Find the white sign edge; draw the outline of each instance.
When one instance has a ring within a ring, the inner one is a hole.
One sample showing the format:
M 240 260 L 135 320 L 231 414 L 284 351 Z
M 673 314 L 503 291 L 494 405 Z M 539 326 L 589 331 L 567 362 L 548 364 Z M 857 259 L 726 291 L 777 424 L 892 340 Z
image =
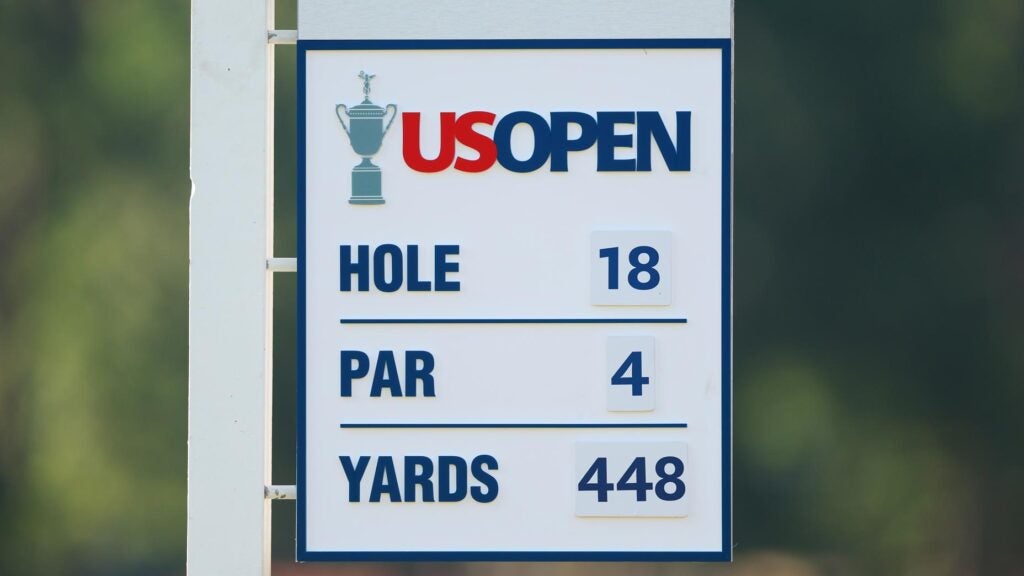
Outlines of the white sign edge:
M 415 0 L 393 0 L 368 4 L 351 0 L 298 0 L 298 36 L 299 40 L 368 39 L 460 39 L 663 38 L 733 38 L 733 0 L 636 0 L 632 2 L 579 0 L 519 0 L 515 2 L 480 2 L 473 0 L 437 0 L 430 2 Z

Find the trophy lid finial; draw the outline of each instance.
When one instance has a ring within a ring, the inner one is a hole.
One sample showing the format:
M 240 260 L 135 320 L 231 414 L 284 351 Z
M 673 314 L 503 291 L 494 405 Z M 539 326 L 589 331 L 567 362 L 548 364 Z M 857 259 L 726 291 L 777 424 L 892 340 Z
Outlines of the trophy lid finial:
M 375 74 L 368 74 L 364 71 L 360 71 L 358 77 L 363 80 L 363 85 L 364 101 L 369 102 L 370 85 L 370 81 L 375 78 Z

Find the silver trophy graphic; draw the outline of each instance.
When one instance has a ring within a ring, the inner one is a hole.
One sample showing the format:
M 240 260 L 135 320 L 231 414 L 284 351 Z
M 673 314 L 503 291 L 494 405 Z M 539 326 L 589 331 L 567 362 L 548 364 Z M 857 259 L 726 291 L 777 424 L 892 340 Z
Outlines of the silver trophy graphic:
M 352 169 L 352 192 L 348 203 L 363 205 L 383 204 L 385 202 L 381 190 L 381 168 L 371 163 L 371 158 L 380 150 L 384 137 L 397 115 L 397 105 L 389 104 L 383 108 L 369 101 L 370 81 L 376 76 L 362 71 L 357 75 L 363 82 L 364 100 L 359 104 L 350 108 L 343 104 L 337 104 L 336 113 L 343 128 L 348 136 L 353 149 L 362 158 L 362 162 Z M 386 127 L 383 122 L 388 110 L 393 111 Z M 350 119 L 346 125 L 345 116 Z

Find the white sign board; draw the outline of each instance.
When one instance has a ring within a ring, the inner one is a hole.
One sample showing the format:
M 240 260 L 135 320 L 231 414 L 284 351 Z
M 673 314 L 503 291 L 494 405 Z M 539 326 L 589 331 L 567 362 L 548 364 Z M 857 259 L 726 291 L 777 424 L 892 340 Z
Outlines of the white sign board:
M 725 560 L 731 559 L 731 43 L 730 39 L 570 40 L 298 41 L 300 154 L 298 559 L 305 560 Z

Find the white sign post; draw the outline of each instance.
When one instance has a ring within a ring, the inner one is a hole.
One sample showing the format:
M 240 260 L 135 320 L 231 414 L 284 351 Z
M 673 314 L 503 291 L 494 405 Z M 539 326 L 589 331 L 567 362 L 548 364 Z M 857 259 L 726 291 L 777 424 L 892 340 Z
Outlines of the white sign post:
M 590 2 L 506 3 L 484 14 L 467 2 L 391 3 L 372 13 L 353 3 L 308 1 L 299 5 L 299 369 L 298 560 L 730 560 L 731 556 L 731 198 L 732 43 L 730 2 L 651 2 L 594 9 Z
M 270 484 L 272 283 L 267 264 L 273 242 L 272 146 L 273 142 L 273 54 L 266 35 L 273 26 L 273 2 L 254 2 L 247 0 L 193 0 L 191 27 L 191 123 L 190 175 L 192 182 L 190 211 L 189 312 L 189 388 L 187 565 L 190 576 L 241 576 L 270 575 L 270 501 L 264 498 L 265 487 Z

